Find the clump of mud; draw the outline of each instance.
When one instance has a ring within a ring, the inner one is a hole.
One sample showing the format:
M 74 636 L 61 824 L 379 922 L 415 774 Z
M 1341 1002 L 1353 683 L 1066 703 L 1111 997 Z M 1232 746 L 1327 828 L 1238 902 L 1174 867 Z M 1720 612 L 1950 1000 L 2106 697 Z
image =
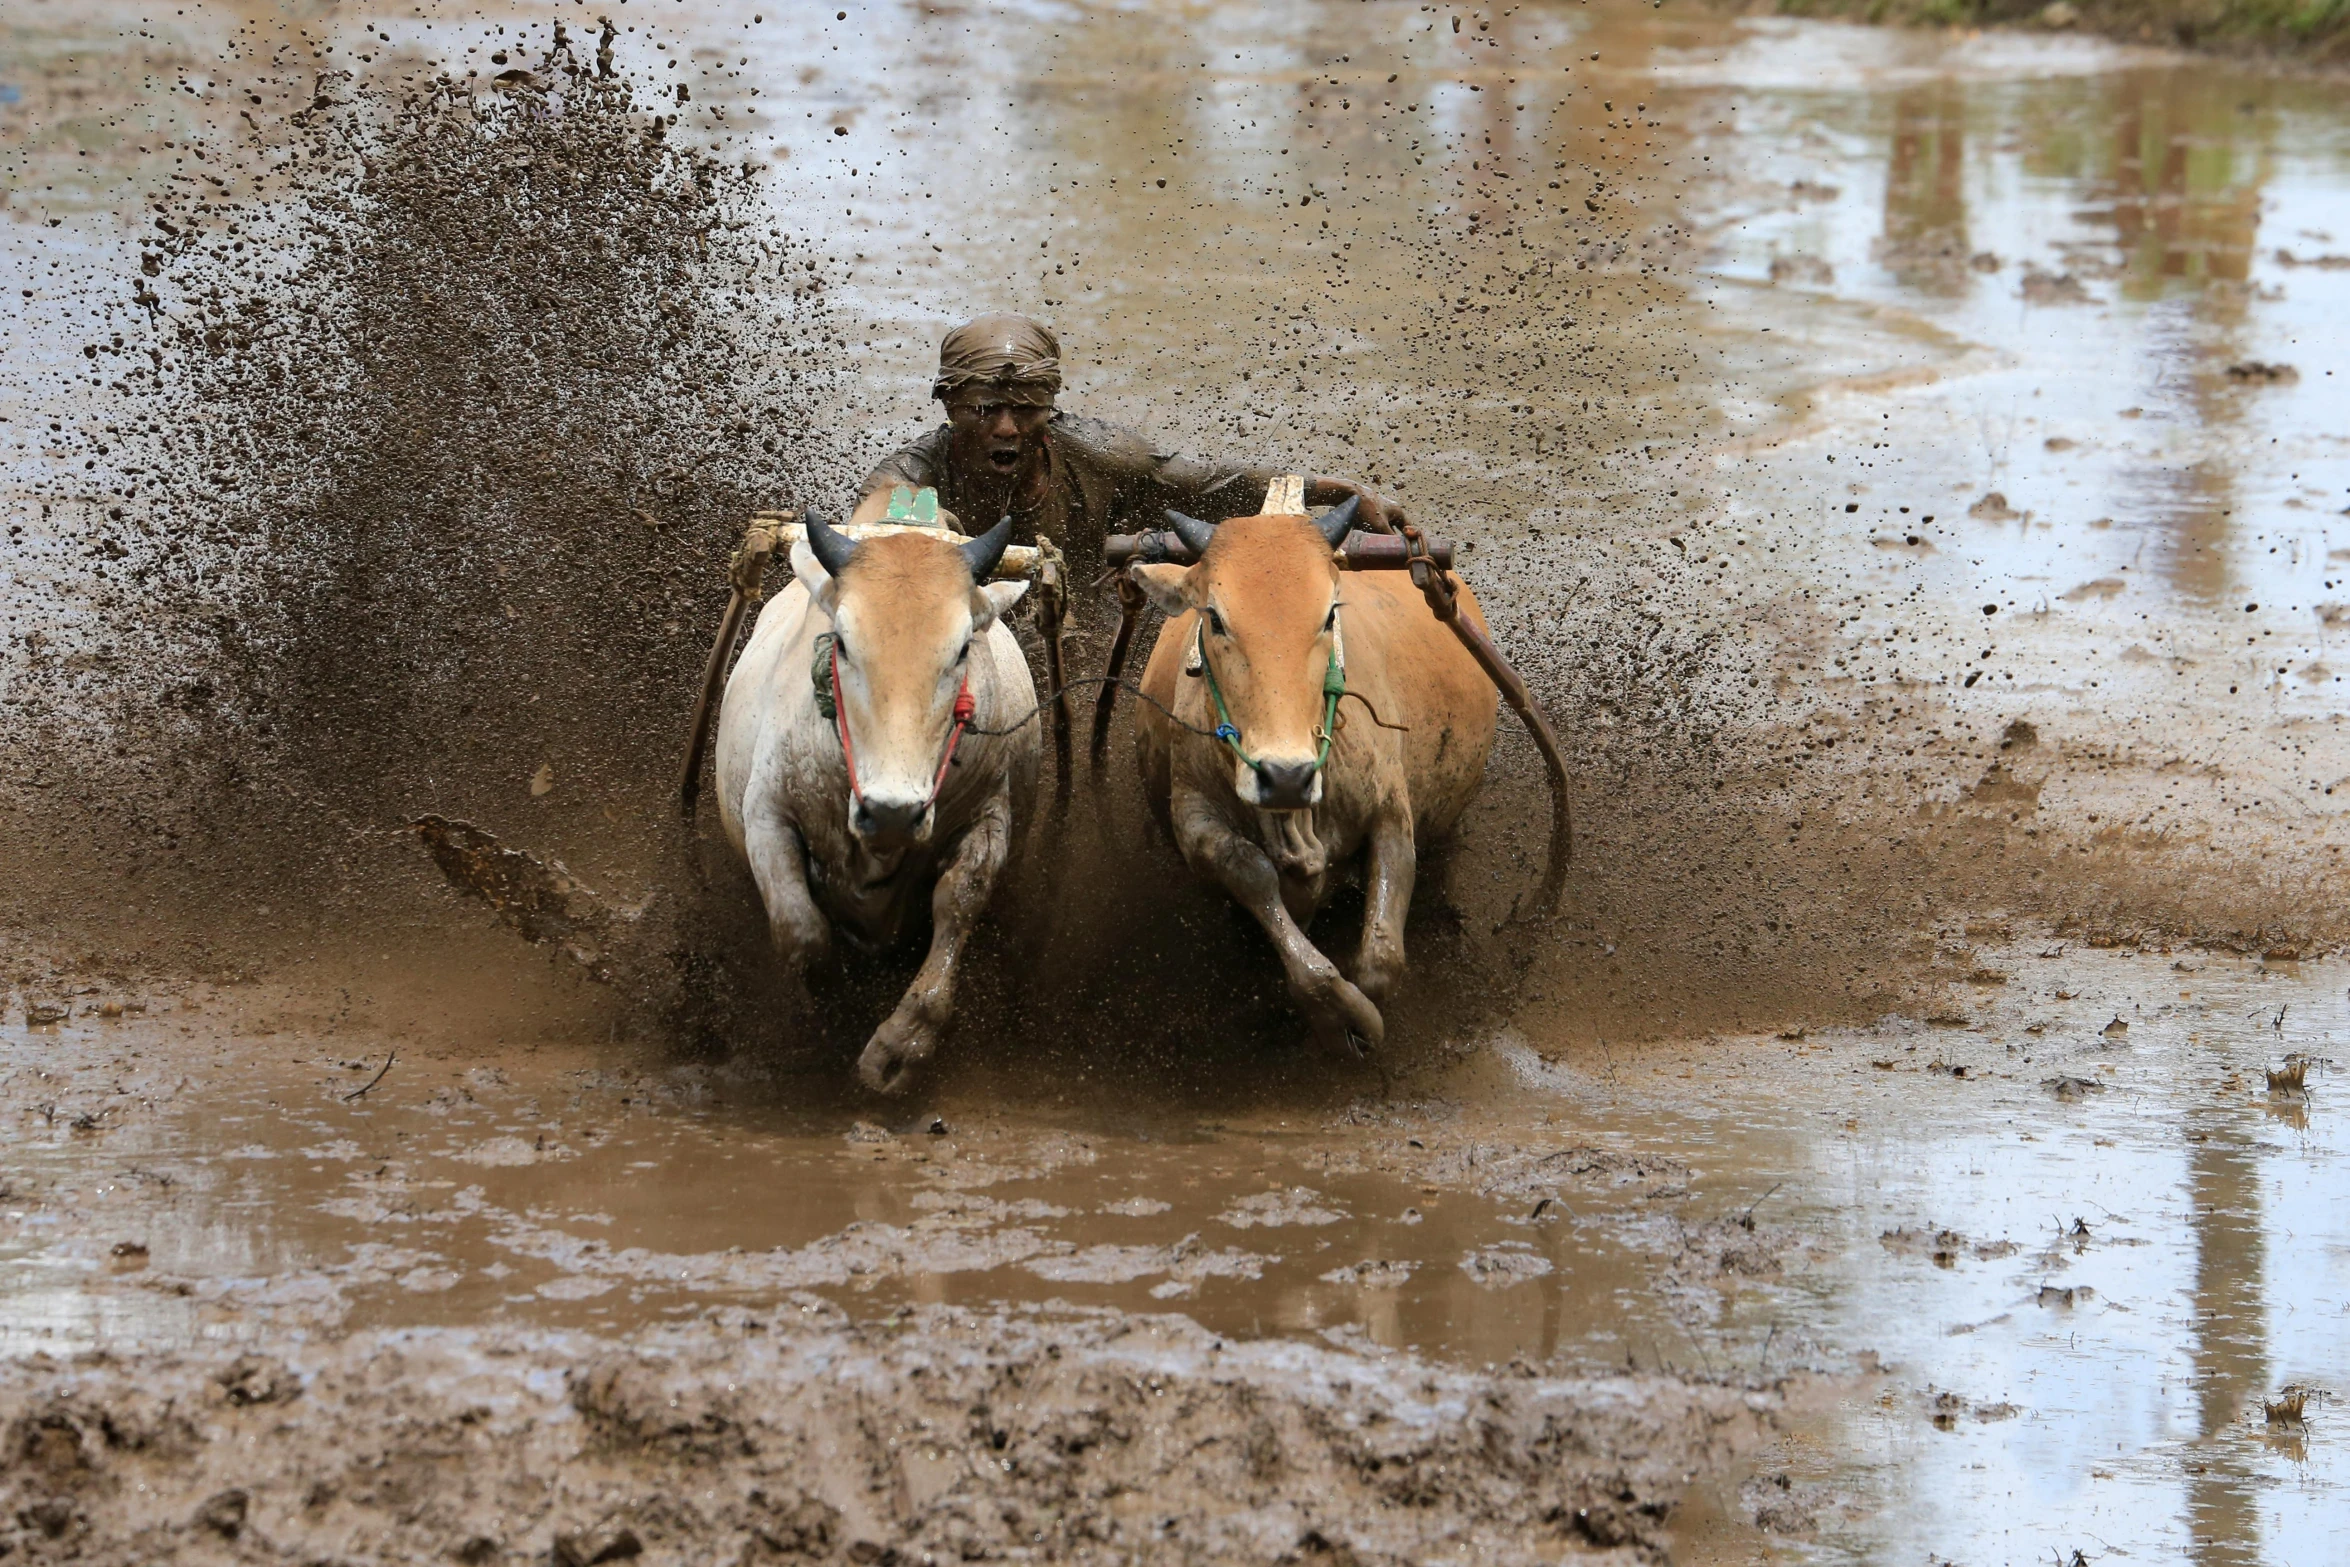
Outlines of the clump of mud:
M 0 1378 L 0 1419 L 17 1462 L 0 1488 L 21 1547 L 105 1562 L 205 1559 L 258 1545 L 315 1558 L 467 1562 L 1133 1560 L 1385 1561 L 1461 1551 L 1484 1563 L 1552 1562 L 1596 1548 L 1662 1561 L 1667 1522 L 1693 1472 L 1718 1469 L 1777 1405 L 1777 1393 L 1655 1376 L 1564 1379 L 1523 1363 L 1479 1374 L 1303 1343 L 1224 1343 L 1183 1318 L 920 1308 L 878 1324 L 853 1325 L 812 1297 L 641 1334 L 632 1342 L 502 1331 L 361 1334 L 276 1358 L 191 1355 L 147 1360 L 134 1374 L 104 1360 L 15 1362 Z
M 79 847 L 11 856 L 35 867 L 26 902 L 202 905 L 214 936 L 243 909 L 285 931 L 290 907 L 323 907 L 418 862 L 397 824 L 431 809 L 495 823 L 606 877 L 644 877 L 659 841 L 659 811 L 734 535 L 749 512 L 840 483 L 822 412 L 837 378 L 823 259 L 764 209 L 749 168 L 679 143 L 668 119 L 597 50 L 556 26 L 539 59 L 480 85 L 436 69 L 358 82 L 292 45 L 221 62 L 220 73 L 258 108 L 175 149 L 188 176 L 155 196 L 111 328 L 89 352 L 87 468 L 48 508 L 60 569 L 46 629 L 16 643 L 10 688 L 31 744 L 8 769 L 23 839 Z

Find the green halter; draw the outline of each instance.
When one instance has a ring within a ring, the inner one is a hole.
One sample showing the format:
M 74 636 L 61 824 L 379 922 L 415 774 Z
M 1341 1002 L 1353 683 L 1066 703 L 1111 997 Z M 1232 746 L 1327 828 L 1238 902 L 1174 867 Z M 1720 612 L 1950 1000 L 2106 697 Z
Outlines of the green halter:
M 1196 629 L 1193 660 L 1205 678 L 1219 720 L 1213 734 L 1228 745 L 1237 758 L 1253 769 L 1259 765 L 1242 745 L 1240 731 L 1231 718 L 1214 671 L 1205 654 L 1205 618 L 1203 614 Z M 1337 705 L 1346 690 L 1344 671 L 1342 638 L 1334 619 L 1331 652 L 1324 679 L 1325 717 L 1319 731 L 1321 744 L 1313 766 L 1318 772 L 1326 763 L 1332 745 Z

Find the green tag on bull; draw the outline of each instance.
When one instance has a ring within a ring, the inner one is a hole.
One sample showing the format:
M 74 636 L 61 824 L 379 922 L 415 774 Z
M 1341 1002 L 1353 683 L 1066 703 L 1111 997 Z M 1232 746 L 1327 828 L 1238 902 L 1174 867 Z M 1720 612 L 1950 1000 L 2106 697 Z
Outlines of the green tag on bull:
M 928 527 L 938 527 L 939 504 L 935 487 L 924 487 L 918 490 L 900 484 L 892 489 L 885 520 Z

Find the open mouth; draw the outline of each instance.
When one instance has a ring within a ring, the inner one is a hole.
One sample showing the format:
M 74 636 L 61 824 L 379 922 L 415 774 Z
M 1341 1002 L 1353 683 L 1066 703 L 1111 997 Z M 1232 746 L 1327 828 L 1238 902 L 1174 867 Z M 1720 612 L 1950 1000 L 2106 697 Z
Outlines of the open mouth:
M 1017 468 L 1021 456 L 1018 446 L 991 448 L 987 454 L 987 459 L 998 473 L 1009 474 Z

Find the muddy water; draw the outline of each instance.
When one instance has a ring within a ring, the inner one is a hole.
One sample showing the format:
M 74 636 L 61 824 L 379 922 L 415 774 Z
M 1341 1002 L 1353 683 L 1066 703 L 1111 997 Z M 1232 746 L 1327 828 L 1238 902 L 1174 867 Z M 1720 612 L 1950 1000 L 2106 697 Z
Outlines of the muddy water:
M 13 925 L 0 1333 L 11 1354 L 171 1353 L 510 1331 L 535 1363 L 740 1312 L 895 1326 L 934 1311 L 1181 1314 L 1221 1342 L 1319 1345 L 1361 1366 L 1688 1377 L 1783 1398 L 1775 1434 L 1683 1506 L 1675 1550 L 1690 1559 L 2322 1561 L 2345 1555 L 2339 1368 L 2350 1361 L 2341 1202 L 2339 903 L 2341 513 L 2350 498 L 2334 333 L 2350 287 L 2350 130 L 2333 83 L 2064 39 L 1963 39 L 1609 8 L 1195 7 L 1179 12 L 691 6 L 621 25 L 616 62 L 662 91 L 696 149 L 752 161 L 776 227 L 817 242 L 837 284 L 824 354 L 853 388 L 801 461 L 830 485 L 931 415 L 921 395 L 938 330 L 981 308 L 1031 309 L 1062 332 L 1075 407 L 1144 422 L 1187 446 L 1374 478 L 1474 548 L 1469 575 L 1573 736 L 1584 830 L 1570 917 L 1550 932 L 1498 929 L 1539 859 L 1526 758 L 1507 747 L 1465 843 L 1427 876 L 1392 1062 L 1347 1072 L 1301 1056 L 1255 938 L 1172 874 L 1115 766 L 1015 881 L 953 1059 L 914 1103 L 856 1099 L 844 1066 L 895 980 L 880 969 L 835 995 L 818 1044 L 774 1040 L 754 997 L 678 1044 L 496 945 L 369 811 L 289 796 L 283 830 L 345 866 L 341 899 L 191 879 L 262 984 L 223 986 L 135 956 L 113 912 L 161 905 L 98 854 L 58 886 L 33 806 L 12 819 Z M 162 23 L 37 3 L 7 22 L 0 129 L 13 173 L 4 264 L 27 303 L 5 338 L 13 681 L 87 626 L 54 498 L 111 417 L 74 358 L 135 267 L 139 195 L 174 175 L 133 137 L 242 125 L 202 70 L 175 96 L 123 85 L 213 62 L 247 15 L 202 6 Z M 482 739 L 522 758 L 507 789 L 403 784 L 402 802 L 474 815 L 628 893 L 685 886 L 655 776 L 599 771 L 593 722 Z M 298 18 L 360 74 L 542 45 L 552 10 L 439 7 L 397 18 Z M 2304 1096 L 2268 1093 L 2265 1069 L 2314 1056 Z M 561 782 L 526 789 L 542 741 Z
M 2341 1545 L 2344 1454 L 2332 1430 L 2350 1323 L 2341 1283 L 2339 1048 L 2350 969 L 2154 951 L 2088 951 L 2036 940 L 1979 949 L 1984 971 L 1933 1023 L 1549 1056 L 1504 1030 L 1409 1097 L 1236 1121 L 1008 1116 L 993 1096 L 946 1096 L 887 1125 L 810 1103 L 823 1089 L 736 1068 L 675 1067 L 557 1037 L 496 1053 L 251 991 L 84 995 L 61 1024 L 8 1030 L 7 1339 L 11 1353 L 194 1348 L 393 1327 L 638 1333 L 732 1309 L 824 1302 L 870 1321 L 937 1304 L 1175 1311 L 1236 1342 L 1286 1336 L 1467 1366 L 1519 1361 L 1594 1374 L 1629 1366 L 1773 1381 L 1807 1373 L 1816 1392 L 1683 1526 L 1690 1560 L 1748 1559 L 1755 1528 L 1837 1559 L 2018 1559 L 2094 1546 L 2208 1561 L 2325 1559 Z M 2270 1092 L 2265 1070 L 2307 1058 L 2305 1091 Z M 2264 1404 L 2307 1390 L 2302 1420 L 2271 1424 Z

